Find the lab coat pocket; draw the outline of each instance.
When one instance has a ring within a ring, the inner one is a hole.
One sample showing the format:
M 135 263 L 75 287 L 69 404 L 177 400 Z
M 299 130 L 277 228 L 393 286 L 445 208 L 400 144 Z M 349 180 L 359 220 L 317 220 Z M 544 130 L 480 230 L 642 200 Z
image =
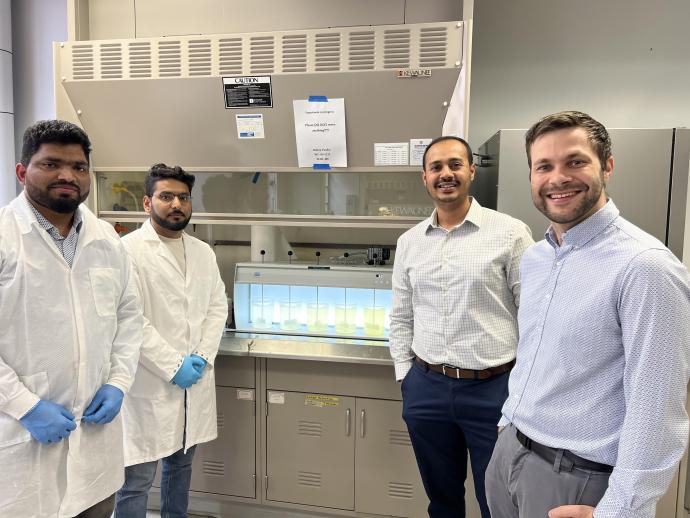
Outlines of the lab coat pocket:
M 119 282 L 118 281 L 117 270 L 110 268 L 89 268 L 89 277 L 91 285 L 95 308 L 98 315 L 102 317 L 111 317 L 116 315 L 120 292 Z
M 6 414 L 0 412 L 0 448 L 7 447 L 29 441 L 31 438 L 29 431 L 17 420 Z M 19 376 L 19 379 L 26 388 L 43 399 L 49 399 L 49 390 L 47 372 L 39 372 L 34 374 L 26 376 Z

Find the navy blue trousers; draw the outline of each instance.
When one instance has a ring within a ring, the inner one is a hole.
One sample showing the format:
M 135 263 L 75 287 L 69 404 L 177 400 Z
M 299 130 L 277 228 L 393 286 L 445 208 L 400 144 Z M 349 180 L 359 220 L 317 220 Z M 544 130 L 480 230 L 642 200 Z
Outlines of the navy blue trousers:
M 402 383 L 403 409 L 403 418 L 406 422 L 424 486 L 430 502 L 428 510 L 430 518 L 465 518 L 464 486 L 467 473 L 467 451 L 469 450 L 476 495 L 483 518 L 490 518 L 485 493 L 485 472 L 490 460 L 497 438 L 497 425 L 501 415 L 501 409 L 507 397 L 509 372 L 484 380 L 453 379 L 429 370 L 415 362 Z

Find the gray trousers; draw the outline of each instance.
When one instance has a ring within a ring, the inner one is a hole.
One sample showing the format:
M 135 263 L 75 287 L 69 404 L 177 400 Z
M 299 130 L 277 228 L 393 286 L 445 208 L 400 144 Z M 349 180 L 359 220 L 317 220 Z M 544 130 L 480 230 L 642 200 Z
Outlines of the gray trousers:
M 492 518 L 545 518 L 551 509 L 563 505 L 587 505 L 595 507 L 602 497 L 608 486 L 609 474 L 574 468 L 570 470 L 549 463 L 531 451 L 523 447 L 516 438 L 516 428 L 510 424 L 499 435 L 485 478 L 485 485 L 488 503 Z

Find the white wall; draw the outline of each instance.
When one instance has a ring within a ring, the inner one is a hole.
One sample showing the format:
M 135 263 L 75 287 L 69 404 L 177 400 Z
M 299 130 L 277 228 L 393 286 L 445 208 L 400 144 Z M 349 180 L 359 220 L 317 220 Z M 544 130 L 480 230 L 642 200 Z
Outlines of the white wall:
M 22 136 L 25 129 L 34 122 L 38 120 L 55 118 L 56 111 L 55 102 L 53 72 L 52 41 L 67 41 L 67 0 L 12 0 L 12 40 L 14 55 L 13 59 L 14 97 L 15 125 L 14 123 L 16 157 L 20 155 Z
M 11 7 L 10 0 L 0 0 L 0 207 L 6 204 L 15 196 L 14 153 L 14 117 L 12 83 L 12 52 L 11 29 Z
M 576 109 L 587 112 L 609 127 L 659 127 L 690 126 L 690 0 L 479 0 L 474 4 L 474 26 L 470 118 L 470 140 L 475 149 L 499 128 L 527 128 L 542 115 L 566 109 Z

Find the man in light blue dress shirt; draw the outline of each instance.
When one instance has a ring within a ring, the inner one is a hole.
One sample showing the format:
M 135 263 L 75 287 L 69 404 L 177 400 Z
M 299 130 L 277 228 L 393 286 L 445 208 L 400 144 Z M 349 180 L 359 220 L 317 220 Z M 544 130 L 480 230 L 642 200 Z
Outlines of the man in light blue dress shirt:
M 606 184 L 614 168 L 610 138 L 602 125 L 582 112 L 564 112 L 544 117 L 527 132 L 526 141 L 532 196 L 536 207 L 552 221 L 544 239 L 526 251 L 521 262 L 521 297 L 517 362 L 509 380 L 509 396 L 502 410 L 501 431 L 486 476 L 487 495 L 492 518 L 548 516 L 552 518 L 653 518 L 657 500 L 664 494 L 673 478 L 688 441 L 688 418 L 685 407 L 690 351 L 690 278 L 686 269 L 662 243 L 621 217 L 613 201 L 607 198 Z

